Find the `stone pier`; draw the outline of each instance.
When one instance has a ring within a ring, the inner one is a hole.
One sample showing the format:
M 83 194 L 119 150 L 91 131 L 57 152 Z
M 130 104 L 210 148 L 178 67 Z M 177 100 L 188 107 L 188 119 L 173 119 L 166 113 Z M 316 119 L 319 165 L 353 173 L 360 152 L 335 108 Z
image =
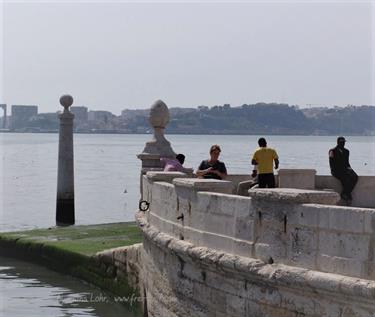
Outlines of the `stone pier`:
M 143 235 L 143 244 L 109 250 L 97 255 L 124 275 L 129 276 L 130 284 L 137 289 L 142 298 L 143 316 L 154 317 L 370 317 L 375 317 L 375 208 L 373 195 L 368 195 L 375 178 L 360 180 L 355 196 L 357 205 L 372 208 L 344 207 L 338 205 L 340 197 L 336 188 L 329 187 L 331 179 L 321 178 L 312 169 L 280 170 L 278 181 L 282 188 L 250 190 L 247 196 L 235 195 L 237 184 L 250 175 L 229 175 L 225 181 L 198 179 L 184 173 L 162 172 L 159 163 L 160 155 L 172 155 L 170 144 L 164 141 L 163 130 L 169 118 L 165 105 L 157 101 L 151 116 L 158 114 L 153 126 L 156 132 L 153 141 L 147 143 L 144 151 L 139 157 L 142 161 L 141 186 L 141 198 L 147 202 L 147 208 L 137 213 L 136 218 Z

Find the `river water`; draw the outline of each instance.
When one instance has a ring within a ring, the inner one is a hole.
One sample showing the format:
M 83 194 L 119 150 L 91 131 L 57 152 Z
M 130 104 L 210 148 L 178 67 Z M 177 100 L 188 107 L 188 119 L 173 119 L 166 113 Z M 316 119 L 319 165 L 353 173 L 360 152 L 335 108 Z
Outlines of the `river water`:
M 132 312 L 127 309 L 125 305 L 120 303 L 119 300 L 128 300 L 129 308 L 134 302 L 130 296 L 126 299 L 115 297 L 72 277 L 67 278 L 66 276 L 33 264 L 18 260 L 0 257 L 0 316 L 5 317 L 68 317 L 72 316 L 107 317 L 118 317 L 116 316 L 129 317 L 134 316 Z
M 110 135 L 76 134 L 74 138 L 76 224 L 105 223 L 134 220 L 134 214 L 138 206 L 140 162 L 135 156 L 143 151 L 145 142 L 151 139 L 151 135 Z M 22 134 L 2 133 L 0 137 L 0 176 L 2 181 L 0 185 L 0 231 L 27 229 L 53 226 L 55 222 L 58 134 Z M 186 154 L 186 167 L 197 168 L 201 160 L 207 158 L 210 144 L 221 144 L 222 152 L 220 159 L 225 162 L 229 173 L 250 173 L 250 156 L 256 147 L 258 136 L 198 135 L 167 135 L 175 152 Z M 335 137 L 309 136 L 270 136 L 266 138 L 270 146 L 276 149 L 280 157 L 280 168 L 315 168 L 319 174 L 329 174 L 328 157 L 328 150 L 335 145 Z M 375 137 L 348 137 L 347 147 L 351 150 L 351 166 L 361 175 L 375 175 Z

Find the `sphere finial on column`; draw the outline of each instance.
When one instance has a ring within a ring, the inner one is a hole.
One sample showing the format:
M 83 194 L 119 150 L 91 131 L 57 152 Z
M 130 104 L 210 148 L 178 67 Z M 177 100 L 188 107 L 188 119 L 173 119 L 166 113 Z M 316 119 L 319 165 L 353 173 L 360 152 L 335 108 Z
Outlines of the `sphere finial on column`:
M 64 95 L 60 97 L 60 104 L 64 107 L 64 111 L 69 111 L 69 107 L 73 104 L 73 97 L 70 95 Z

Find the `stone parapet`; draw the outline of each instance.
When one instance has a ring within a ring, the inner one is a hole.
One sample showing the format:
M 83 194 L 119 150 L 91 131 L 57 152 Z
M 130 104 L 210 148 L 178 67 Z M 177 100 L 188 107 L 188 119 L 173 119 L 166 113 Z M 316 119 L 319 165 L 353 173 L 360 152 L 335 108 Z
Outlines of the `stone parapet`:
M 359 176 L 358 181 L 352 193 L 353 198 L 352 202 L 352 206 L 361 207 L 371 208 L 375 208 L 375 197 L 374 193 L 375 183 L 375 176 Z M 339 180 L 332 176 L 324 175 L 317 175 L 315 179 L 316 187 L 318 189 L 331 189 L 340 194 L 342 190 L 342 186 Z
M 375 279 L 375 265 L 373 245 L 375 230 L 372 225 L 375 214 L 375 209 L 354 208 L 334 206 L 339 197 L 336 192 L 287 189 L 251 189 L 251 197 L 244 197 L 220 192 L 231 192 L 231 182 L 196 179 L 174 178 L 172 182 L 158 181 L 153 182 L 147 179 L 144 183 L 145 196 L 150 205 L 145 215 L 151 225 L 172 237 L 190 242 L 197 246 L 206 247 L 260 260 L 266 263 L 275 263 L 289 265 L 313 270 L 369 279 Z
M 300 189 L 288 188 L 279 188 L 265 189 L 258 188 L 254 189 L 249 189 L 249 196 L 255 200 L 267 201 L 271 201 L 281 203 L 316 203 L 326 205 L 336 205 L 340 199 L 340 196 L 336 192 L 330 191 L 324 191 Z

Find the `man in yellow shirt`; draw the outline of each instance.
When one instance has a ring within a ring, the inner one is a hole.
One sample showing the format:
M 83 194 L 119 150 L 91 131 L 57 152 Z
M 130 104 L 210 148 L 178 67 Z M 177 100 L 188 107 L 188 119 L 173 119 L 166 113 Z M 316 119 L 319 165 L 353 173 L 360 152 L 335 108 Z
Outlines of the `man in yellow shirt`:
M 255 168 L 253 172 L 253 177 L 258 173 L 259 188 L 275 188 L 275 180 L 273 170 L 273 162 L 275 162 L 275 169 L 278 169 L 279 163 L 278 156 L 275 150 L 267 147 L 267 143 L 265 138 L 261 138 L 258 140 L 259 148 L 254 152 L 252 160 L 252 164 L 257 166 L 257 173 Z

